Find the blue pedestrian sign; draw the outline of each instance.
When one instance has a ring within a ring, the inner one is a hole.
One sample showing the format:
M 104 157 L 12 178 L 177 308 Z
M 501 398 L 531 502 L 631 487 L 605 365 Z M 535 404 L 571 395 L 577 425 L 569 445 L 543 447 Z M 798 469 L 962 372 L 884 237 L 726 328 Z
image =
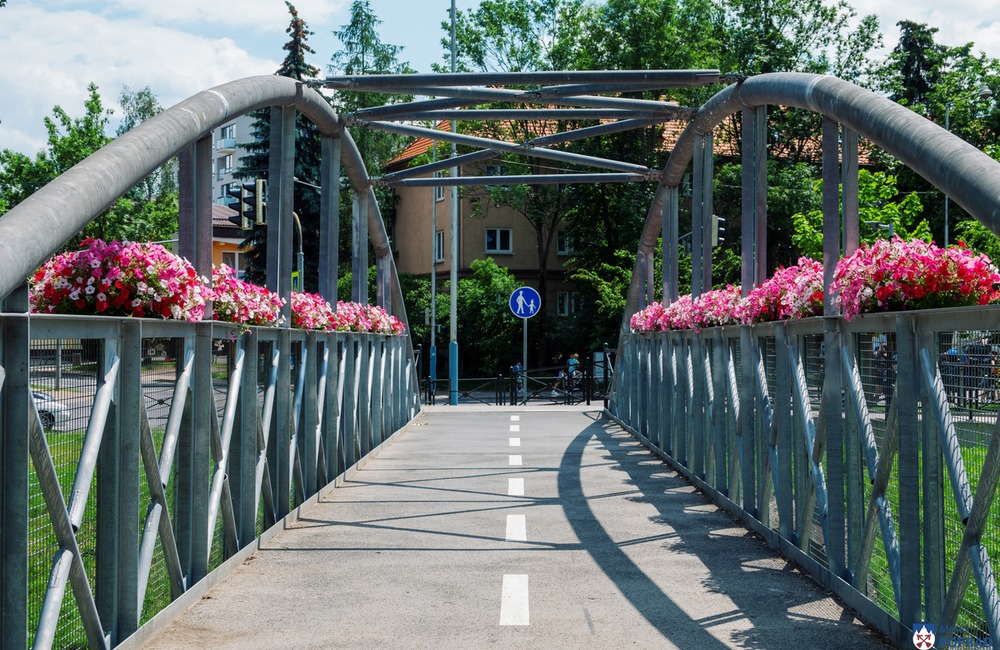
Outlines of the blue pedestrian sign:
M 540 311 L 541 305 L 540 295 L 534 288 L 527 286 L 523 286 L 514 290 L 509 299 L 509 306 L 514 315 L 521 318 L 526 319 L 535 315 Z

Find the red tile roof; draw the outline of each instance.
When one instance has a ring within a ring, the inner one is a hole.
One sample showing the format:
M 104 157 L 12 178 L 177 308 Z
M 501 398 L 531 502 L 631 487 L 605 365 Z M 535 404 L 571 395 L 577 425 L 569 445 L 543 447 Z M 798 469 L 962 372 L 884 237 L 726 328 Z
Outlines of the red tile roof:
M 392 167 L 408 161 L 431 150 L 432 142 L 431 138 L 422 137 L 417 139 L 409 145 L 398 155 L 386 163 L 386 167 Z M 451 131 L 451 121 L 441 121 L 435 127 L 437 130 L 447 132 Z
M 217 204 L 213 204 L 212 211 L 212 222 L 213 228 L 227 228 L 235 230 L 240 229 L 237 225 L 229 221 L 229 217 L 238 215 L 237 211 L 225 206 Z

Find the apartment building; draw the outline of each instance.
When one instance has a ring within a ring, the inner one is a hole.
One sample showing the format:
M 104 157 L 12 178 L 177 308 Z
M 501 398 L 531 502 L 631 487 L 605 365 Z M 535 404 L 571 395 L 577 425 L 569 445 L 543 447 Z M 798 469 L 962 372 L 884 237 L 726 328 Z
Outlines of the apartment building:
M 475 260 L 490 257 L 526 285 L 538 288 L 538 252 L 535 229 L 523 215 L 508 207 L 498 207 L 487 200 L 487 192 L 480 188 L 461 188 L 459 194 L 458 243 L 459 276 L 464 277 L 471 275 L 470 264 Z M 451 187 L 405 187 L 395 189 L 395 215 L 392 231 L 397 270 L 401 273 L 429 277 L 433 265 L 440 280 L 446 279 L 450 271 L 452 191 Z M 563 231 L 557 230 L 547 261 L 547 294 L 542 296 L 543 306 L 549 315 L 565 317 L 572 314 L 579 302 L 575 284 L 566 277 L 566 264 L 572 252 L 571 242 Z M 387 173 L 407 168 L 419 156 L 431 150 L 432 142 L 427 138 L 419 138 L 386 165 Z M 507 173 L 499 164 L 477 165 L 460 169 L 460 175 L 499 175 Z
M 235 206 L 237 199 L 228 193 L 230 189 L 238 189 L 243 181 L 235 178 L 234 174 L 240 168 L 240 160 L 248 152 L 240 145 L 254 140 L 253 127 L 254 120 L 246 115 L 241 115 L 222 125 L 213 132 L 213 219 L 213 264 L 223 263 L 241 272 L 245 266 L 242 251 L 238 248 L 243 239 L 239 233 L 239 228 L 229 221 L 229 217 L 238 215 Z

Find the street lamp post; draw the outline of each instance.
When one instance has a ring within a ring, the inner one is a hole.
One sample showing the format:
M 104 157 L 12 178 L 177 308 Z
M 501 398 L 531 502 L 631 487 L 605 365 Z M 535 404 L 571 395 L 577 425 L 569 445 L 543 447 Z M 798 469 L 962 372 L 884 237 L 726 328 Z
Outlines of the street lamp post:
M 298 285 L 298 292 L 304 292 L 304 263 L 303 242 L 303 238 L 300 220 L 296 212 L 293 211 L 292 213 L 296 227 L 298 238 L 297 261 Z
M 950 225 L 949 212 L 949 205 L 950 199 L 946 192 L 944 207 L 944 245 L 946 248 L 949 244 L 949 229 Z M 972 99 L 976 97 L 984 99 L 991 97 L 993 94 L 991 89 L 985 85 L 981 85 L 973 95 L 969 95 L 961 99 Z M 945 129 L 950 132 L 950 109 L 954 102 L 948 102 L 945 106 L 946 112 Z

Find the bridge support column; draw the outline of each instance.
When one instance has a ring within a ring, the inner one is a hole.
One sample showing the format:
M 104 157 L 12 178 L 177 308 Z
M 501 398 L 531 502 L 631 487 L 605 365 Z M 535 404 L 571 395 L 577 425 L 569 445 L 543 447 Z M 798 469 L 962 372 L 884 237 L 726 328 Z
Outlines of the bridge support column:
M 286 301 L 281 311 L 286 323 L 290 322 L 291 308 L 290 302 L 291 286 L 293 230 L 293 180 L 295 157 L 295 125 L 296 111 L 294 106 L 272 107 L 270 114 L 270 148 L 267 191 L 267 288 L 276 293 Z
M 678 283 L 679 233 L 678 217 L 679 209 L 679 190 L 677 186 L 668 186 L 665 191 L 662 210 L 661 241 L 662 249 L 662 286 L 661 301 L 665 306 L 677 300 L 679 293 Z
M 368 203 L 369 197 L 367 193 L 354 191 L 353 195 L 352 210 L 352 300 L 362 304 L 368 304 Z
M 323 136 L 321 141 L 322 153 L 320 176 L 320 239 L 318 269 L 319 274 L 318 283 L 319 293 L 335 307 L 337 302 L 338 267 L 339 263 L 339 214 L 341 141 L 340 137 Z
M 695 140 L 692 206 L 692 295 L 696 297 L 712 289 L 712 222 L 715 218 L 713 200 L 713 136 L 711 132 L 705 135 L 697 135 Z
M 766 211 L 767 178 L 766 171 L 766 137 L 767 117 L 766 106 L 753 107 L 742 110 L 742 214 L 741 218 L 742 238 L 742 270 L 741 275 L 742 291 L 744 296 L 766 278 L 767 244 Z
M 178 245 L 179 253 L 193 264 L 199 275 L 211 277 L 212 265 L 212 141 L 210 133 L 180 153 L 179 160 L 179 182 Z

